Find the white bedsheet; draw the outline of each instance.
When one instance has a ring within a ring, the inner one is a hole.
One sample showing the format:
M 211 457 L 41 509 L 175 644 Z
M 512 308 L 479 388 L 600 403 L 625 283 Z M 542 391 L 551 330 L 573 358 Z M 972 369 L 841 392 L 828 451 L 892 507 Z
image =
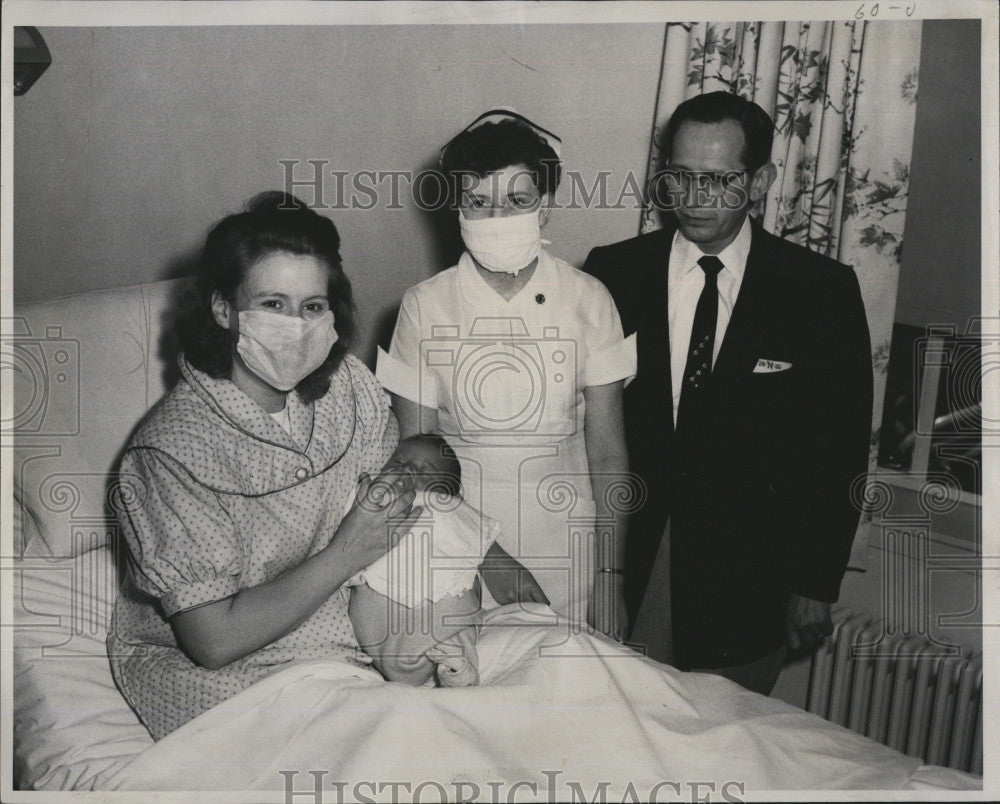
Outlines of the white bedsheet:
M 113 553 L 104 547 L 78 555 L 54 559 L 33 558 L 15 563 L 9 577 L 12 589 L 14 627 L 12 665 L 13 691 L 13 766 L 18 783 L 25 789 L 48 790 L 91 790 L 98 776 L 116 771 L 154 742 L 122 697 L 112 679 L 106 649 L 107 625 L 117 591 L 117 575 Z
M 122 767 L 96 780 L 95 789 L 158 790 L 274 790 L 274 800 L 287 800 L 288 791 L 314 791 L 318 781 L 327 801 L 374 800 L 579 800 L 604 790 L 604 800 L 698 800 L 690 785 L 701 782 L 700 796 L 713 784 L 712 800 L 754 798 L 771 789 L 980 789 L 980 778 L 927 765 L 782 702 L 753 694 L 715 675 L 684 674 L 642 658 L 603 639 L 582 635 L 569 637 L 559 649 L 542 647 L 560 641 L 560 631 L 534 624 L 508 607 L 492 615 L 479 641 L 482 687 L 453 689 L 417 688 L 383 682 L 377 676 L 338 663 L 316 662 L 294 666 L 267 679 L 187 724 Z

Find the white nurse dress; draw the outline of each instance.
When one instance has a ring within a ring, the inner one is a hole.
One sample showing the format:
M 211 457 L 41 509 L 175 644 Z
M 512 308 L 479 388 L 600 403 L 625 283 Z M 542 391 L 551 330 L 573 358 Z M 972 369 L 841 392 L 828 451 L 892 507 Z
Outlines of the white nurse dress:
M 498 543 L 530 569 L 550 600 L 553 609 L 573 622 L 585 622 L 594 568 L 595 510 L 584 440 L 584 388 L 633 378 L 636 364 L 634 336 L 624 340 L 619 316 L 610 294 L 599 281 L 542 250 L 536 270 L 524 288 L 508 302 L 484 281 L 467 252 L 457 265 L 409 289 L 404 295 L 389 353 L 380 350 L 376 375 L 386 390 L 437 411 L 438 431 L 449 440 L 461 460 L 463 495 L 469 504 L 501 523 Z

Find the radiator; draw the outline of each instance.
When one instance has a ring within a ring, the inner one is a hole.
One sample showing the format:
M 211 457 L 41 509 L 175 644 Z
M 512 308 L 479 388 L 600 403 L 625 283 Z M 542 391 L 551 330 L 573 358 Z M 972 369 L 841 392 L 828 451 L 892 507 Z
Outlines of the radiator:
M 834 612 L 834 633 L 815 653 L 811 666 L 807 710 L 914 757 L 921 757 L 927 764 L 940 765 L 983 775 L 982 693 L 983 665 L 981 653 L 958 657 L 925 637 L 886 634 L 881 622 L 869 614 L 843 609 Z

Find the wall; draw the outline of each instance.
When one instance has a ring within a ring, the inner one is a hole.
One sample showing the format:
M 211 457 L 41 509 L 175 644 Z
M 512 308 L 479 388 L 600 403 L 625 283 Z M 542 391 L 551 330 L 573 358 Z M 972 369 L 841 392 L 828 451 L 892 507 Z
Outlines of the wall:
M 925 328 L 928 324 L 955 323 L 963 329 L 968 318 L 980 315 L 981 228 L 980 29 L 979 20 L 937 20 L 924 23 L 922 39 L 920 79 L 902 263 L 897 301 L 896 321 Z
M 582 171 L 589 186 L 598 170 L 612 171 L 619 185 L 628 169 L 644 170 L 662 50 L 663 24 L 642 25 L 145 28 L 44 28 L 54 63 L 27 94 L 14 100 L 15 192 L 14 289 L 16 301 L 36 300 L 69 292 L 152 281 L 184 272 L 184 257 L 199 245 L 212 221 L 240 207 L 254 192 L 283 185 L 282 159 L 301 159 L 296 178 L 312 176 L 307 160 L 328 160 L 327 170 L 415 170 L 434 165 L 440 146 L 490 106 L 509 105 L 562 136 L 565 167 Z M 382 198 L 374 209 L 328 210 L 343 236 L 345 265 L 354 284 L 359 308 L 359 353 L 370 360 L 378 328 L 392 314 L 404 290 L 450 264 L 439 218 L 417 210 L 402 184 L 401 209 L 386 209 Z M 556 254 L 578 265 L 592 246 L 636 234 L 637 210 L 555 210 L 545 231 Z M 338 200 L 333 179 L 328 175 L 320 199 L 330 205 Z M 314 202 L 312 187 L 297 189 L 307 203 Z M 566 182 L 559 200 L 570 200 Z
M 843 607 L 872 614 L 886 624 L 886 634 L 910 636 L 920 634 L 942 645 L 957 645 L 966 657 L 983 650 L 982 573 L 970 570 L 969 566 L 975 559 L 975 543 L 967 540 L 969 534 L 980 535 L 979 505 L 960 503 L 952 515 L 930 514 L 914 501 L 915 494 L 896 490 L 896 503 L 886 517 L 873 523 L 866 572 L 848 572 L 842 584 L 840 598 L 834 609 Z M 774 696 L 802 708 L 807 706 L 811 656 L 798 656 L 786 663 L 773 692 Z M 916 542 L 888 544 L 883 534 L 895 525 L 898 530 L 902 521 L 902 529 L 916 529 L 926 521 L 931 537 L 919 544 L 928 551 L 923 554 L 915 548 Z M 886 577 L 895 581 L 892 587 L 886 587 Z M 907 586 L 901 581 L 904 577 L 914 585 Z
M 440 145 L 489 105 L 511 105 L 563 136 L 566 168 L 580 170 L 589 184 L 600 170 L 612 171 L 611 188 L 621 188 L 627 171 L 644 169 L 659 68 L 663 25 L 617 25 L 151 28 L 44 28 L 54 63 L 27 95 L 14 99 L 14 297 L 23 302 L 75 291 L 157 280 L 183 272 L 183 258 L 199 244 L 209 224 L 261 189 L 281 186 L 286 175 L 279 159 L 301 160 L 296 177 L 310 177 L 309 159 L 328 160 L 328 170 L 415 170 L 432 165 Z M 979 23 L 975 20 L 935 20 L 924 24 L 921 78 L 897 318 L 916 325 L 965 320 L 979 311 L 980 232 Z M 369 356 L 379 328 L 405 288 L 445 266 L 453 256 L 438 217 L 421 213 L 403 192 L 403 209 L 329 210 L 344 238 L 345 259 L 360 302 L 361 354 Z M 632 209 L 559 211 L 546 231 L 556 253 L 579 265 L 590 246 L 635 234 L 637 215 Z M 328 174 L 322 200 L 332 204 L 338 197 Z M 559 200 L 571 200 L 567 181 Z M 312 188 L 297 188 L 311 202 Z

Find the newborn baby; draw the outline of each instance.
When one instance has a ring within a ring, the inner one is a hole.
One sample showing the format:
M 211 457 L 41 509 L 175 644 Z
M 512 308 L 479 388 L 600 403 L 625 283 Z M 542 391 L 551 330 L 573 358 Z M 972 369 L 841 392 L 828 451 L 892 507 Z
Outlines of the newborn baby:
M 460 465 L 450 445 L 438 435 L 423 434 L 401 440 L 377 481 L 390 483 L 401 475 L 409 475 L 418 494 L 414 504 L 424 507 L 419 519 L 390 552 L 346 583 L 351 588 L 349 614 L 359 645 L 373 660 L 375 667 L 388 679 L 418 686 L 435 676 L 440 686 L 465 686 L 478 684 L 478 658 L 475 646 L 480 622 L 480 588 L 476 577 L 485 554 L 498 535 L 499 524 L 466 504 L 460 497 Z

